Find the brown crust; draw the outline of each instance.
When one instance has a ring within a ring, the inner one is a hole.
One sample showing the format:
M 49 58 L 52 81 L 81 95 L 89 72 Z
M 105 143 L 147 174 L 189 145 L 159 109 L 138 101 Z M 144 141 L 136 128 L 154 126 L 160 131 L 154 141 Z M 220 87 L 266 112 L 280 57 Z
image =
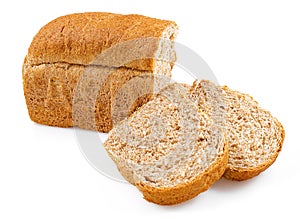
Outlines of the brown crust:
M 258 175 L 264 171 L 273 164 L 276 160 L 279 154 L 282 149 L 282 147 L 284 140 L 285 136 L 285 132 L 283 127 L 281 123 L 276 119 L 275 120 L 275 121 L 279 128 L 280 126 L 281 134 L 282 138 L 280 144 L 279 142 L 277 150 L 268 160 L 268 161 L 256 167 L 248 168 L 246 169 L 236 168 L 228 166 L 223 176 L 224 178 L 232 180 L 241 181 L 250 179 Z
M 228 146 L 226 140 L 224 143 L 224 149 L 223 153 L 218 155 L 218 156 L 214 162 L 210 167 L 210 168 L 203 173 L 199 174 L 195 179 L 185 184 L 181 184 L 174 187 L 168 188 L 159 188 L 151 187 L 142 183 L 136 184 L 137 188 L 143 193 L 145 199 L 151 202 L 161 205 L 172 205 L 180 203 L 191 199 L 210 188 L 223 174 L 226 168 L 228 161 Z
M 171 21 L 161 20 L 134 14 L 126 15 L 98 12 L 82 13 L 72 14 L 60 17 L 50 22 L 46 25 L 36 34 L 29 48 L 27 57 L 28 61 L 31 65 L 36 65 L 44 63 L 51 63 L 64 62 L 72 64 L 88 65 L 96 59 L 104 50 L 127 41 L 143 38 L 161 38 L 165 30 L 170 27 L 177 29 L 177 25 Z M 124 66 L 140 70 L 154 70 L 155 62 L 153 58 L 155 50 L 155 46 L 150 54 L 151 59 L 133 61 L 121 66 Z M 115 67 L 119 67 L 119 65 L 114 65 L 115 57 L 106 55 L 110 62 L 106 60 L 98 61 L 101 63 L 92 63 L 104 66 Z

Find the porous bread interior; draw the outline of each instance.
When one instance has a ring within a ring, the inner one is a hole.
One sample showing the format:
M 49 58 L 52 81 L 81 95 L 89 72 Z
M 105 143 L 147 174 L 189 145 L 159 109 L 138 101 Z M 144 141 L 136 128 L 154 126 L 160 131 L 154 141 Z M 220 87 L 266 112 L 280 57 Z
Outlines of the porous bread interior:
M 195 101 L 199 108 L 201 110 L 206 113 L 212 118 L 214 126 L 219 126 L 217 127 L 223 131 L 221 132 L 226 132 L 226 102 L 223 90 L 212 82 L 207 80 L 195 80 L 190 90 L 190 97 Z
M 280 151 L 282 140 L 283 142 L 282 127 L 277 120 L 277 119 L 272 116 L 271 113 L 261 108 L 255 100 L 250 96 L 237 91 L 234 91 L 225 86 L 223 89 L 225 92 L 227 103 L 227 110 L 228 114 L 227 119 L 228 124 L 227 129 L 227 136 L 229 140 L 229 160 L 228 167 L 234 169 L 251 169 L 268 162 Z
M 163 31 L 161 39 L 159 40 L 158 47 L 154 55 L 156 61 L 154 64 L 154 68 L 156 71 L 159 70 L 167 70 L 170 66 L 165 64 L 170 63 L 171 63 L 171 67 L 172 68 L 174 63 L 176 60 L 176 54 L 175 49 L 174 40 L 177 36 L 178 32 L 178 27 L 174 25 L 170 25 Z
M 191 181 L 204 172 L 213 164 L 219 154 L 223 152 L 224 140 L 218 130 L 213 130 L 211 118 L 207 114 L 200 112 L 194 102 L 189 98 L 188 89 L 178 84 L 172 84 L 166 88 L 158 95 L 147 103 L 117 126 L 112 129 L 107 140 L 104 145 L 109 154 L 123 172 L 127 180 L 134 184 L 142 182 L 143 184 L 155 187 L 171 187 Z
M 169 25 L 162 33 L 161 38 L 159 41 L 157 50 L 155 54 L 155 58 L 153 74 L 149 74 L 146 70 L 140 77 L 131 78 L 130 81 L 123 76 L 115 76 L 115 80 L 111 84 L 111 93 L 112 97 L 111 108 L 112 121 L 113 125 L 117 124 L 125 118 L 129 116 L 137 108 L 150 100 L 153 94 L 158 93 L 159 91 L 170 83 L 170 79 L 172 75 L 173 62 L 176 60 L 176 55 L 174 47 L 174 40 L 177 34 L 177 26 L 173 25 Z
M 276 158 L 280 150 L 283 139 L 283 130 L 278 120 L 271 115 L 271 113 L 259 107 L 258 103 L 250 96 L 237 91 L 230 90 L 227 86 L 221 87 L 217 86 L 211 82 L 207 81 L 195 81 L 191 89 L 191 95 L 194 100 L 197 101 L 200 107 L 211 116 L 214 117 L 212 113 L 217 116 L 215 109 L 219 109 L 217 112 L 222 112 L 223 108 L 226 109 L 225 112 L 219 121 L 226 121 L 223 124 L 226 129 L 226 135 L 228 140 L 229 150 L 229 156 L 228 171 L 241 171 L 241 173 L 235 176 L 231 176 L 229 172 L 226 172 L 226 177 L 240 180 L 252 177 L 267 168 Z M 243 176 L 245 170 L 250 172 Z M 218 117 L 217 117 L 212 121 L 218 121 Z M 219 98 L 223 96 L 223 100 Z M 263 168 L 257 168 L 261 166 Z
M 170 83 L 172 66 L 167 62 L 161 61 L 157 61 L 155 71 L 151 72 L 147 71 L 136 71 L 141 74 L 136 75 L 138 77 L 132 77 L 135 75 L 128 74 L 113 74 L 112 77 L 113 79 L 110 84 L 111 105 L 110 114 L 111 112 L 112 126 L 117 125 L 121 121 L 126 118 L 130 115 L 139 107 L 150 100 L 154 94 L 158 92 Z

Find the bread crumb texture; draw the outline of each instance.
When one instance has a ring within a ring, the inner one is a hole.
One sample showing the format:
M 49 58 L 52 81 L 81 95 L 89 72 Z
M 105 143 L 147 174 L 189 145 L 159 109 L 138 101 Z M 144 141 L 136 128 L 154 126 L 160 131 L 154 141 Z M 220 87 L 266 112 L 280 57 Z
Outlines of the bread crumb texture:
M 281 150 L 285 135 L 284 129 L 280 122 L 267 111 L 261 108 L 255 100 L 250 96 L 237 91 L 230 90 L 227 86 L 221 87 L 225 92 L 227 107 L 227 134 L 229 142 L 229 160 L 228 167 L 224 175 L 225 178 L 236 180 L 245 180 L 254 177 L 266 169 L 275 162 L 278 155 Z
M 112 129 L 107 140 L 104 145 L 109 155 L 115 162 L 122 175 L 131 183 L 137 187 L 143 194 L 145 199 L 152 202 L 163 205 L 167 205 L 176 204 L 192 198 L 206 190 L 217 180 L 221 177 L 225 170 L 228 160 L 228 149 L 225 140 L 224 132 L 214 126 L 211 118 L 206 114 L 200 111 L 197 105 L 190 99 L 189 94 L 188 87 L 180 84 L 172 84 L 164 89 L 151 100 L 136 111 L 129 118 L 124 120 L 118 125 Z
M 273 164 L 281 150 L 285 134 L 283 127 L 280 122 L 267 111 L 261 108 L 255 100 L 250 96 L 237 91 L 234 91 L 225 86 L 221 87 L 215 85 L 211 82 L 207 81 L 195 81 L 191 89 L 191 96 L 198 104 L 200 108 L 214 118 L 218 123 L 226 128 L 226 136 L 229 148 L 229 160 L 227 168 L 224 175 L 225 178 L 235 180 L 245 180 L 256 176 Z M 221 112 L 225 109 L 225 114 Z

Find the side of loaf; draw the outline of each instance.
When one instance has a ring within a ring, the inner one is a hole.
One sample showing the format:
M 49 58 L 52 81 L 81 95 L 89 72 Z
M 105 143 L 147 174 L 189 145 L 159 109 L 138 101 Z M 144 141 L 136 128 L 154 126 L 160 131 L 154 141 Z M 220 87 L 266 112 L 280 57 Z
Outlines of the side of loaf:
M 228 149 L 223 128 L 219 126 L 215 126 L 210 117 L 199 109 L 197 105 L 189 98 L 189 92 L 187 86 L 179 84 L 171 84 L 165 88 L 151 100 L 142 106 L 128 118 L 124 120 L 110 131 L 108 139 L 104 144 L 108 154 L 116 164 L 120 172 L 124 177 L 128 181 L 134 185 L 142 192 L 145 199 L 151 202 L 162 205 L 168 205 L 177 204 L 190 199 L 205 191 L 216 181 L 222 176 L 226 168 L 228 160 Z
M 173 64 L 176 58 L 172 41 L 177 33 L 177 27 L 174 22 L 161 20 L 138 15 L 125 15 L 97 12 L 93 13 L 83 13 L 67 15 L 56 19 L 41 28 L 32 41 L 22 69 L 24 93 L 29 114 L 31 119 L 36 122 L 47 125 L 63 127 L 77 126 L 81 128 L 107 132 L 117 123 L 129 115 L 137 108 L 149 100 L 157 87 L 157 78 L 161 77 L 170 78 Z M 140 95 L 136 100 L 126 100 L 118 97 L 126 95 L 121 93 L 121 88 L 127 85 L 127 92 L 133 93 L 137 90 Z M 117 113 L 120 107 L 127 106 L 123 113 Z M 131 83 L 133 79 L 136 83 Z
M 217 86 L 211 82 L 207 81 L 195 81 L 191 89 L 191 96 L 205 112 L 212 116 L 215 114 L 213 108 L 226 107 L 226 112 L 223 118 L 226 126 L 226 132 L 229 148 L 229 160 L 227 168 L 224 174 L 224 178 L 235 180 L 246 180 L 258 175 L 274 163 L 278 155 L 281 150 L 284 138 L 284 130 L 280 122 L 267 111 L 261 108 L 255 100 L 250 96 L 237 91 L 234 91 L 225 86 L 221 87 Z M 220 95 L 213 95 L 211 91 L 217 92 Z M 222 95 L 223 99 L 217 99 Z M 212 108 L 212 102 L 214 107 Z
M 25 97 L 30 117 L 33 121 L 38 123 L 52 126 L 67 127 L 77 126 L 86 129 L 107 132 L 112 128 L 114 121 L 119 121 L 130 114 L 136 108 L 148 101 L 149 97 L 142 96 L 142 99 L 137 102 L 133 102 L 132 105 L 136 104 L 130 112 L 130 105 L 124 109 L 126 113 L 125 116 L 120 116 L 112 118 L 112 112 L 118 112 L 121 106 L 129 101 L 123 100 L 119 100 L 118 105 L 113 100 L 112 92 L 114 95 L 121 86 L 126 83 L 130 85 L 127 91 L 139 91 L 151 95 L 154 91 L 155 81 L 153 72 L 141 71 L 122 67 L 118 68 L 111 68 L 99 66 L 85 66 L 63 63 L 43 64 L 37 66 L 23 65 L 23 82 Z M 115 85 L 115 79 L 120 77 L 124 79 L 123 83 Z M 130 80 L 138 81 L 138 84 L 130 83 Z M 146 77 L 148 78 L 146 82 L 142 79 Z

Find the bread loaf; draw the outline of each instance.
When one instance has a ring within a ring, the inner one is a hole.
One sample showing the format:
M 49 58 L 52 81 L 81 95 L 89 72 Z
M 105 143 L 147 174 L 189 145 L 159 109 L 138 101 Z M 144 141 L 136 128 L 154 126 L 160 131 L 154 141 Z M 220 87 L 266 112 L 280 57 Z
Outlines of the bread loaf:
M 156 19 L 138 15 L 124 15 L 108 13 L 97 12 L 93 13 L 83 13 L 67 15 L 56 19 L 41 28 L 32 41 L 23 65 L 23 79 L 24 93 L 30 117 L 33 121 L 43 124 L 64 127 L 78 126 L 83 128 L 107 132 L 113 127 L 112 111 L 119 111 L 111 109 L 124 103 L 116 103 L 114 97 L 120 88 L 136 77 L 147 78 L 147 85 L 144 80 L 136 80 L 142 84 L 135 84 L 135 89 L 139 89 L 142 96 L 128 108 L 128 112 L 120 117 L 115 117 L 116 121 L 120 121 L 138 107 L 149 100 L 154 91 L 156 76 L 170 77 L 173 64 L 176 58 L 172 41 L 177 33 L 177 27 L 174 22 Z
M 221 177 L 226 168 L 228 160 L 228 149 L 225 141 L 225 137 L 221 127 L 214 126 L 212 120 L 207 114 L 203 113 L 189 97 L 188 87 L 177 84 L 171 84 L 163 90 L 151 100 L 142 106 L 127 119 L 124 120 L 110 131 L 109 136 L 104 145 L 110 157 L 113 159 L 124 178 L 134 185 L 142 192 L 145 199 L 152 202 L 162 205 L 166 205 L 177 204 L 192 198 L 206 190 L 217 180 Z
M 223 177 L 234 180 L 245 180 L 256 176 L 274 163 L 281 149 L 284 138 L 284 130 L 280 122 L 267 111 L 261 108 L 255 100 L 250 96 L 237 91 L 234 91 L 225 86 L 219 87 L 208 81 L 195 81 L 191 89 L 191 96 L 206 113 L 211 116 L 218 115 L 215 110 L 226 108 L 226 113 L 224 119 L 226 126 L 226 133 L 229 149 L 229 160 L 227 168 Z M 219 115 L 222 115 L 222 110 L 218 110 Z

